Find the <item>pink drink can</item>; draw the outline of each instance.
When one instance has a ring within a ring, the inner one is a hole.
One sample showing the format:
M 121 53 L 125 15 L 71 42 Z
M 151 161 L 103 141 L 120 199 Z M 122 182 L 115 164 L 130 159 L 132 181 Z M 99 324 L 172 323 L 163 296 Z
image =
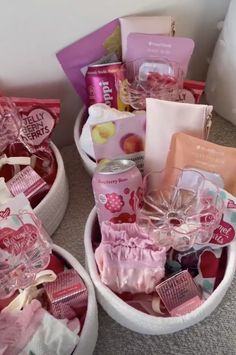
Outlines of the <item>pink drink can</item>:
M 111 107 L 117 108 L 118 110 L 123 111 L 128 110 L 128 105 L 125 105 L 121 100 L 119 95 L 118 90 L 119 81 L 125 80 L 125 71 L 124 67 L 121 62 L 117 62 L 118 63 L 97 64 L 89 66 L 85 78 L 86 83 L 88 98 L 88 104 L 91 105 L 97 103 L 104 103 Z
M 139 170 L 133 161 L 122 159 L 116 159 L 104 164 L 99 164 L 93 177 L 92 183 L 98 218 L 100 225 L 104 221 L 110 221 L 113 223 L 133 223 L 136 219 L 136 209 L 141 198 L 143 189 L 142 186 L 142 176 Z

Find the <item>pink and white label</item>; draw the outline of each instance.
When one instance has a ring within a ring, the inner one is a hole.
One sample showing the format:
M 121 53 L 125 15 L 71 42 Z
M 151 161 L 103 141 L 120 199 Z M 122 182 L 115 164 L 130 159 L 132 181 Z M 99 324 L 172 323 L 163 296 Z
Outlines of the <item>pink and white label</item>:
M 223 216 L 222 218 L 219 227 L 214 231 L 212 239 L 210 241 L 211 244 L 216 244 L 222 246 L 230 243 L 234 239 L 235 235 L 235 231 L 233 226 L 227 222 L 223 220 Z
M 55 120 L 50 112 L 42 108 L 35 108 L 27 114 L 22 114 L 22 121 L 21 137 L 23 141 L 26 145 L 28 144 L 32 146 L 38 146 L 43 143 L 46 138 L 50 136 L 55 124 Z

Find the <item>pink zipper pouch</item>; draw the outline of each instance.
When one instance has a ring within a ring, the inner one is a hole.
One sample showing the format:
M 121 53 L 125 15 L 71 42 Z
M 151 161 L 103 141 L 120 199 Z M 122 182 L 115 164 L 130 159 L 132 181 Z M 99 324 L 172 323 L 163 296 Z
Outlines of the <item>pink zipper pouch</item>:
M 147 234 L 141 231 L 135 223 L 113 224 L 109 222 L 103 222 L 101 227 L 102 239 L 101 243 L 95 252 L 95 257 L 100 274 L 102 282 L 115 292 L 120 293 L 124 292 L 137 293 L 145 293 L 149 294 L 155 290 L 155 286 L 159 283 L 164 276 L 165 270 L 166 252 L 165 248 L 161 248 L 154 244 Z
M 122 60 L 127 61 L 126 55 L 127 47 L 127 39 L 130 33 L 139 33 L 154 34 L 169 35 L 174 34 L 174 19 L 170 16 L 130 16 L 124 17 L 119 19 L 121 28 L 121 33 L 122 55 Z
M 188 67 L 189 62 L 194 48 L 194 44 L 193 40 L 189 38 L 179 37 L 164 36 L 155 34 L 135 33 L 130 33 L 127 38 L 127 45 L 126 62 L 133 61 L 142 58 L 148 61 L 148 62 L 161 60 L 170 63 L 175 63 L 179 64 L 184 76 L 186 75 Z

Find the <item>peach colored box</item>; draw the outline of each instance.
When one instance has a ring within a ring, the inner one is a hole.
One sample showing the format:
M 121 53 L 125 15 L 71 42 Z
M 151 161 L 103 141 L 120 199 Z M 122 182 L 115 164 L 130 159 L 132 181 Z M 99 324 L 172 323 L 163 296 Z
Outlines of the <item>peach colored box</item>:
M 99 162 L 103 160 L 109 160 L 119 158 L 130 159 L 134 161 L 142 173 L 143 171 L 144 147 L 145 141 L 146 119 L 146 114 L 144 111 L 138 112 L 132 117 L 123 118 L 115 121 L 111 121 L 91 126 L 91 134 L 95 153 L 96 161 Z

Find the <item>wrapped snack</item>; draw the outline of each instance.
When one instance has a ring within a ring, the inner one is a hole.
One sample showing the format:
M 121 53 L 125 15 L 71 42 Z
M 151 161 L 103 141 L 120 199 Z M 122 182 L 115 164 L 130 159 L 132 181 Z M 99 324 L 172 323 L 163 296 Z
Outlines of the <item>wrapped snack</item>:
M 77 272 L 73 268 L 65 271 L 58 274 L 57 278 L 54 282 L 45 284 L 44 286 L 47 296 L 49 303 L 49 309 L 53 316 L 59 319 L 65 319 L 63 318 L 72 319 L 79 315 L 84 315 L 87 305 L 87 289 L 84 283 Z
M 49 145 L 49 141 L 53 130 L 59 119 L 60 109 L 60 104 L 59 100 L 18 98 L 12 98 L 0 97 L 0 124 L 8 128 L 1 131 L 1 137 L 3 142 L 0 146 L 0 175 L 4 177 L 7 182 L 9 180 L 27 165 L 31 166 L 47 184 L 35 198 L 34 206 L 37 205 L 49 190 L 55 179 L 57 171 L 57 166 L 56 159 Z M 14 161 L 10 161 L 11 158 L 20 158 L 27 157 L 30 159 L 28 163 Z M 1 159 L 2 154 L 5 159 Z

